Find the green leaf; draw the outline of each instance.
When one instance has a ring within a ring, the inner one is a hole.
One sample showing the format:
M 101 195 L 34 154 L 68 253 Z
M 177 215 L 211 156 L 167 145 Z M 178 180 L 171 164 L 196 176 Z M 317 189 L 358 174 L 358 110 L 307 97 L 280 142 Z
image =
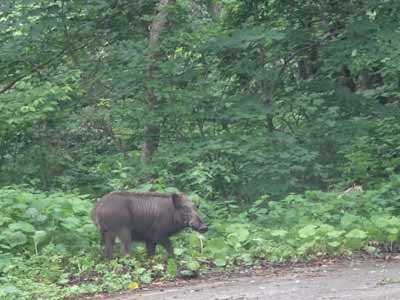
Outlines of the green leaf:
M 28 240 L 27 236 L 22 232 L 21 231 L 17 231 L 10 234 L 8 236 L 8 243 L 13 247 L 21 245 L 26 244 Z
M 335 227 L 331 225 L 327 224 L 323 224 L 319 226 L 318 231 L 324 233 L 329 234 L 329 233 L 334 231 L 335 229 Z
M 35 231 L 34 236 L 33 234 L 33 239 L 36 245 L 37 244 L 38 244 L 44 241 L 47 237 L 47 232 L 45 231 Z
M 226 244 L 224 240 L 225 239 L 219 238 L 215 238 L 211 239 L 207 242 L 206 247 L 208 249 L 213 253 L 218 252 L 224 251 L 225 247 L 226 249 Z
M 175 259 L 171 258 L 168 259 L 167 268 L 167 272 L 170 277 L 175 278 L 177 276 L 178 268 L 178 267 L 176 263 Z
M 315 242 L 313 241 L 309 241 L 311 242 L 307 242 L 303 244 L 299 247 L 297 251 L 299 253 L 297 254 L 303 255 L 307 253 L 309 251 L 315 246 Z
M 341 219 L 341 223 L 344 227 L 348 227 L 352 224 L 358 221 L 359 218 L 357 216 L 350 214 L 346 213 Z
M 2 271 L 7 268 L 7 267 L 11 265 L 12 261 L 12 259 L 10 255 L 0 254 L 0 272 L 4 272 Z
M 299 230 L 299 234 L 300 238 L 304 239 L 308 239 L 315 236 L 316 232 L 316 226 L 314 225 L 308 225 Z
M 368 253 L 373 254 L 377 252 L 379 250 L 375 247 L 371 246 L 367 246 L 365 249 Z
M 329 232 L 328 231 L 327 236 L 332 239 L 336 239 L 343 235 L 345 232 L 346 231 L 333 230 Z
M 174 247 L 174 251 L 173 249 L 175 255 L 178 256 L 182 255 L 185 251 L 185 249 L 183 248 L 176 247 L 175 249 Z
M 25 222 L 20 222 L 16 223 L 13 223 L 8 225 L 8 228 L 11 230 L 16 231 L 20 231 L 28 233 L 34 232 L 34 226 L 29 223 Z
M 271 236 L 275 237 L 284 238 L 288 233 L 288 231 L 281 229 L 277 229 L 279 230 L 273 230 L 270 232 Z
M 192 271 L 198 271 L 200 268 L 200 264 L 195 260 L 191 260 L 186 263 L 187 268 Z
M 227 263 L 227 261 L 226 256 L 220 253 L 215 255 L 214 254 L 213 261 L 214 262 L 216 266 L 220 267 L 224 267 Z
M 72 216 L 71 216 L 63 219 L 62 224 L 65 228 L 72 230 L 74 230 L 80 227 L 81 226 L 81 222 L 79 218 Z
M 20 299 L 23 293 L 23 291 L 16 286 L 14 285 L 7 284 L 3 286 L 2 286 L 0 290 L 0 297 L 3 299 L 10 299 L 15 300 Z
M 249 237 L 250 233 L 249 232 L 246 228 L 242 228 L 235 233 L 237 234 L 235 234 L 239 241 L 242 242 L 246 241 Z
M 140 276 L 140 281 L 143 283 L 148 284 L 152 282 L 152 277 L 150 272 L 146 272 L 141 275 Z
M 386 228 L 386 230 L 389 234 L 396 235 L 399 233 L 399 229 L 397 228 Z
M 229 234 L 227 238 L 227 243 L 232 246 L 235 247 L 240 247 L 240 241 L 238 237 L 234 234 Z
M 351 239 L 358 239 L 362 240 L 367 238 L 367 236 L 368 236 L 366 232 L 358 229 L 354 229 L 345 235 L 346 238 Z
M 328 245 L 333 248 L 337 248 L 341 246 L 341 243 L 337 241 L 331 241 L 333 242 L 328 242 Z

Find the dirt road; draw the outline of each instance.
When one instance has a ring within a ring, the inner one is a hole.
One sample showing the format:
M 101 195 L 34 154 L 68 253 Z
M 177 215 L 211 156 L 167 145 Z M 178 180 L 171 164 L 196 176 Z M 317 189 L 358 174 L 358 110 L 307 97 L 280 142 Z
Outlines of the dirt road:
M 281 274 L 275 275 L 271 272 L 267 272 L 262 275 L 244 277 L 222 280 L 209 281 L 205 283 L 199 283 L 187 286 L 152 289 L 147 291 L 134 292 L 112 297 L 106 297 L 101 299 L 114 300 L 251 300 L 260 299 L 283 300 L 329 300 L 339 299 L 354 300 L 400 300 L 400 261 L 392 262 L 372 261 L 350 261 L 336 265 L 315 267 L 294 268 L 287 270 Z

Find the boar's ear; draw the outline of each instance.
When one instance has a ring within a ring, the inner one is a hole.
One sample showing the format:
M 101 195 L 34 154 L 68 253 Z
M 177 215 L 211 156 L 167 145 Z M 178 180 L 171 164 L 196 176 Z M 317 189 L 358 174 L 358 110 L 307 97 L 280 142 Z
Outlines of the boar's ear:
M 182 198 L 180 194 L 174 193 L 170 196 L 172 196 L 173 203 L 175 207 L 175 208 L 179 209 L 182 208 L 183 204 Z

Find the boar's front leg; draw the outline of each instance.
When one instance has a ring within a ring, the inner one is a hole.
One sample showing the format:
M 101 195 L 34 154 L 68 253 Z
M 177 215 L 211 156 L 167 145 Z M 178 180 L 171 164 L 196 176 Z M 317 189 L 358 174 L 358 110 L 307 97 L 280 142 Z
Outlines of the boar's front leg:
M 146 241 L 145 242 L 147 254 L 150 258 L 151 257 L 155 255 L 156 246 L 156 243 L 154 241 L 150 241 L 148 240 Z
M 163 247 L 164 247 L 167 252 L 169 257 L 170 257 L 174 256 L 173 247 L 172 249 L 172 244 L 169 238 L 167 238 L 161 241 L 160 242 Z

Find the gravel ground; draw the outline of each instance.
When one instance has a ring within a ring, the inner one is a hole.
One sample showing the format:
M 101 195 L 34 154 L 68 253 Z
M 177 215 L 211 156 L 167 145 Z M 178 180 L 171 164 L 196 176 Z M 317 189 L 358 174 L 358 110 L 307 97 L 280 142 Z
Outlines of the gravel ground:
M 223 279 L 211 277 L 202 282 L 192 282 L 184 286 L 154 287 L 144 291 L 125 292 L 119 295 L 103 295 L 95 299 L 120 300 L 229 300 L 249 300 L 262 299 L 285 300 L 341 299 L 356 300 L 382 300 L 386 299 L 395 300 L 400 300 L 400 261 L 357 260 L 344 262 L 332 265 L 323 265 L 315 267 L 287 268 L 283 271 L 266 271 L 261 275 L 250 275 Z

